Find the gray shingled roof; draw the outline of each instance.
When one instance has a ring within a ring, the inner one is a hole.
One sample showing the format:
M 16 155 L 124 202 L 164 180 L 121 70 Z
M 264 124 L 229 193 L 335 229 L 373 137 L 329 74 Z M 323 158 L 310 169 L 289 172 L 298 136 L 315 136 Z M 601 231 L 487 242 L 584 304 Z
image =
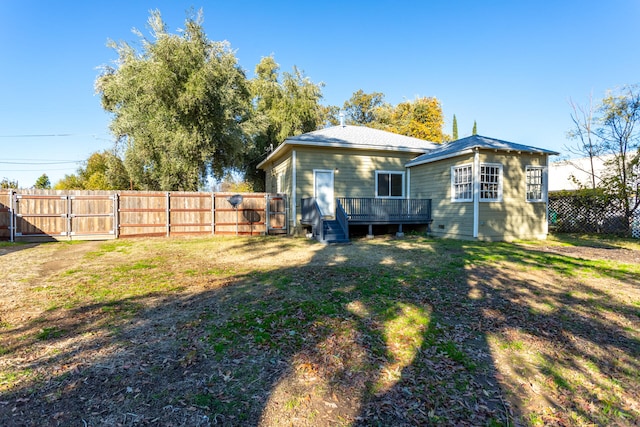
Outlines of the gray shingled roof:
M 374 148 L 417 151 L 426 152 L 438 146 L 437 144 L 416 138 L 396 134 L 381 130 L 370 128 L 363 126 L 334 126 L 323 129 L 288 138 L 285 142 L 293 144 L 312 144 L 317 143 L 326 146 L 340 146 L 358 148 Z
M 477 148 L 509 152 L 512 151 L 528 153 L 534 153 L 554 155 L 560 154 L 553 151 L 511 142 L 486 137 L 478 135 L 474 135 L 469 137 L 464 138 L 441 145 L 409 162 L 405 165 L 409 167 L 431 162 L 456 156 L 465 152 L 469 152 Z
M 340 126 L 326 128 L 288 138 L 273 151 L 268 157 L 256 166 L 260 168 L 270 160 L 274 158 L 288 146 L 297 145 L 376 150 L 401 151 L 413 153 L 420 155 L 439 146 L 434 143 L 420 139 L 362 126 Z

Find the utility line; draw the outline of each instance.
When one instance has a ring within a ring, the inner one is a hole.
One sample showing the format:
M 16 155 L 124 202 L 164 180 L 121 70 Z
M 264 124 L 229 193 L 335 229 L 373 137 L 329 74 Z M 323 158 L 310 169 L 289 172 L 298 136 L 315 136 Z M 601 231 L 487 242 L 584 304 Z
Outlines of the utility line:
M 44 161 L 40 162 L 36 161 L 30 162 L 18 162 L 4 161 L 0 161 L 0 164 L 11 165 L 21 165 L 40 166 L 53 165 L 74 164 L 78 164 L 84 162 L 82 161 L 58 161 L 60 162 L 53 161 Z
M 77 136 L 81 136 L 83 135 L 75 134 L 20 134 L 16 135 L 0 135 L 0 138 L 21 138 L 26 137 L 24 138 L 46 137 L 62 137 Z
M 65 164 L 80 163 L 83 161 L 56 161 L 34 160 L 32 161 L 24 162 L 14 161 L 0 161 L 0 164 L 21 165 L 32 165 L 36 166 L 43 165 L 50 165 Z
M 92 137 L 97 139 L 99 136 L 103 136 L 105 135 L 92 134 L 70 133 L 52 133 L 50 134 L 22 134 L 4 135 L 0 135 L 0 138 L 19 138 L 26 137 L 30 138 L 49 137 L 60 137 L 81 136 L 87 136 Z
M 1 169 L 0 173 L 11 172 L 33 172 L 44 171 L 66 171 L 75 170 L 77 169 L 73 167 L 70 167 L 66 168 L 51 168 L 29 169 Z

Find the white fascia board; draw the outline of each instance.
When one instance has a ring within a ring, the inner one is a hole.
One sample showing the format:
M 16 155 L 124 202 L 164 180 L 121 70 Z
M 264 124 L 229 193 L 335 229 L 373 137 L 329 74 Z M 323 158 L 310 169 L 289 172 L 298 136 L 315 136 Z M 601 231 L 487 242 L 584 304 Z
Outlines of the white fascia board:
M 404 166 L 408 168 L 424 164 L 444 160 L 451 158 L 456 157 L 467 154 L 471 154 L 474 152 L 473 148 L 469 148 L 464 150 L 451 153 L 417 162 L 412 161 L 408 163 Z
M 345 144 L 333 142 L 313 141 L 294 141 L 292 142 L 286 141 L 281 144 L 264 160 L 255 167 L 259 169 L 262 166 L 267 163 L 273 158 L 277 156 L 279 152 L 285 149 L 285 146 L 301 146 L 325 148 L 326 147 L 362 150 L 385 151 L 389 151 L 406 152 L 419 154 L 423 154 L 429 151 L 428 149 L 424 148 L 424 149 L 412 147 L 387 146 L 364 144 Z

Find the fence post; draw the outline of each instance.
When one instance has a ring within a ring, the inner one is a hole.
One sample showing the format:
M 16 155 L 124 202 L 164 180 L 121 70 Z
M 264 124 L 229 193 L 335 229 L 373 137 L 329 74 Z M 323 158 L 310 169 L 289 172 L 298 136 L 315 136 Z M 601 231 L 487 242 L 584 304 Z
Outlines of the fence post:
M 265 193 L 265 235 L 269 235 L 270 227 L 271 223 L 270 208 L 270 197 L 269 193 Z
M 212 235 L 215 235 L 215 192 L 212 192 L 211 195 L 212 198 L 211 203 L 212 203 L 211 210 L 212 214 L 211 223 L 211 229 Z
M 119 193 L 114 193 L 112 197 L 113 202 L 114 224 L 114 233 L 115 239 L 119 239 L 119 225 L 120 221 L 119 214 L 120 216 L 119 203 Z
M 169 237 L 170 235 L 170 192 L 166 192 L 166 236 Z
M 73 201 L 73 196 L 71 195 L 67 195 L 67 234 L 68 240 L 72 240 L 72 225 L 73 205 L 72 207 Z
M 10 241 L 12 244 L 15 240 L 15 227 L 16 221 L 14 216 L 15 214 L 15 193 L 13 190 L 9 190 L 10 201 L 9 214 L 10 219 L 9 221 L 9 225 Z

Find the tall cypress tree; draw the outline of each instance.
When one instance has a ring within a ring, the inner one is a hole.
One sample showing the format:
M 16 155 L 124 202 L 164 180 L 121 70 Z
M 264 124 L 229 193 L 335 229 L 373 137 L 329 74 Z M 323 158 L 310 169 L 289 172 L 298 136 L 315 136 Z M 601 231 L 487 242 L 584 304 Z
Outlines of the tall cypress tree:
M 474 123 L 472 131 L 472 135 L 477 135 L 477 124 L 475 120 L 474 119 Z
M 456 115 L 454 114 L 453 116 L 452 133 L 453 140 L 457 140 L 458 138 L 458 127 Z

